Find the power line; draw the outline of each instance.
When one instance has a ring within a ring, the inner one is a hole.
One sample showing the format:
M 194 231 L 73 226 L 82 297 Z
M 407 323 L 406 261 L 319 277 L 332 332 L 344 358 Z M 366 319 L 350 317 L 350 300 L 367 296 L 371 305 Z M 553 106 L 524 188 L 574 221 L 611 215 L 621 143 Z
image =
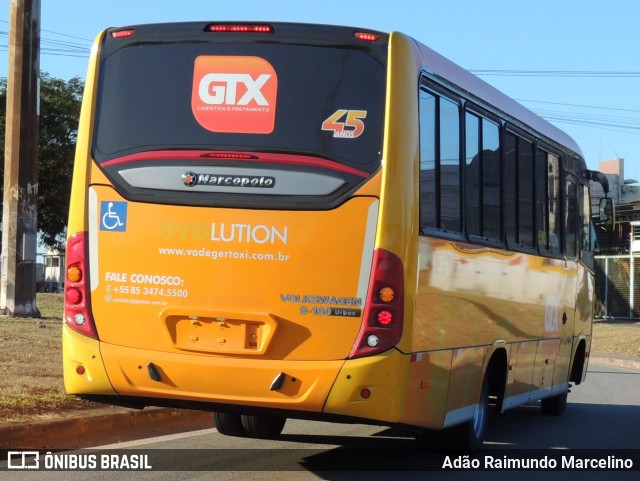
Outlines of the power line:
M 517 76 L 544 77 L 599 78 L 631 78 L 640 77 L 640 71 L 606 71 L 584 70 L 534 70 L 488 69 L 467 69 L 472 73 L 479 76 Z
M 640 110 L 634 109 L 615 108 L 611 107 L 595 106 L 579 104 L 564 103 L 535 100 L 525 99 L 513 99 L 519 102 L 539 103 L 544 104 L 566 106 L 584 108 L 593 109 L 597 109 L 617 111 L 628 112 L 640 113 Z
M 606 130 L 635 135 L 640 135 L 640 120 L 632 118 L 615 116 L 603 116 L 590 114 L 565 112 L 564 111 L 542 110 L 538 110 L 534 109 L 533 111 L 549 122 L 576 125 L 589 128 L 596 128 L 600 130 Z
M 41 44 L 40 54 L 45 55 L 62 56 L 67 57 L 86 58 L 90 55 L 92 40 L 53 31 L 41 29 L 41 32 L 82 41 L 87 43 L 84 44 L 57 39 L 48 38 L 41 36 L 40 40 Z M 3 43 L 0 47 L 0 51 L 8 51 L 8 45 Z M 0 31 L 0 37 L 8 37 L 9 33 L 5 31 Z M 8 21 L 0 20 L 0 23 L 9 23 Z
M 520 102 L 569 107 L 575 110 L 556 110 L 541 108 L 531 108 L 532 111 L 546 120 L 555 123 L 561 123 L 601 129 L 636 135 L 640 135 L 640 118 L 636 115 L 609 115 L 604 112 L 621 112 L 633 114 L 640 113 L 640 110 L 587 105 L 524 99 L 515 99 Z M 583 109 L 582 111 L 574 109 Z
M 41 29 L 41 32 L 45 32 L 50 33 L 54 35 L 62 36 L 72 38 L 79 40 L 81 40 L 92 43 L 94 41 L 93 40 L 75 36 L 61 33 L 43 29 Z M 6 23 L 8 24 L 9 22 L 5 20 L 0 20 L 0 23 Z
M 636 135 L 640 135 L 640 120 L 636 117 L 609 116 L 600 114 L 546 110 L 531 108 L 533 112 L 550 122 L 577 125 L 589 128 L 595 128 Z M 520 70 L 473 69 L 469 71 L 479 76 L 487 75 L 522 76 L 532 76 L 586 78 L 629 78 L 640 77 L 640 71 L 627 71 L 545 70 Z M 634 113 L 640 113 L 640 110 L 589 105 L 522 99 L 514 99 L 520 102 L 553 105 L 575 108 Z

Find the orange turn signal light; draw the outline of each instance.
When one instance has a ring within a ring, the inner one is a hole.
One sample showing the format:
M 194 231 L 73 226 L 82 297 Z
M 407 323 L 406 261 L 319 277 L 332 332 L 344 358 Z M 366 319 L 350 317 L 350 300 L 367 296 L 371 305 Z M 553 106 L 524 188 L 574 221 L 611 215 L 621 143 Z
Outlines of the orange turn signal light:
M 386 302 L 390 302 L 394 299 L 395 295 L 395 294 L 392 288 L 388 287 L 383 287 L 379 292 L 379 296 L 381 301 Z
M 82 273 L 81 269 L 75 266 L 74 266 L 67 268 L 67 279 L 72 282 L 79 282 L 82 278 Z

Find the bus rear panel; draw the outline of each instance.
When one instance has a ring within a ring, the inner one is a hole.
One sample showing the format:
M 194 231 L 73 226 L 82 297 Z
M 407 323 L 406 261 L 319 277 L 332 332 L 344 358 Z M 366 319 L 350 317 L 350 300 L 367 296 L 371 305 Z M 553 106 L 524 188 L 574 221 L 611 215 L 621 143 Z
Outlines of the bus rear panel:
M 69 233 L 68 264 L 79 272 L 67 282 L 65 342 L 65 385 L 69 393 L 202 402 L 322 412 L 347 360 L 387 351 L 400 339 L 403 302 L 401 261 L 392 253 L 375 247 L 379 210 L 388 38 L 379 34 L 364 40 L 353 29 L 308 27 L 283 24 L 244 27 L 201 24 L 178 24 L 106 30 L 97 41 L 98 52 L 90 67 L 80 129 Z M 352 383 L 338 403 L 361 401 L 360 391 L 376 389 L 371 374 L 361 384 Z M 370 292 L 370 286 L 388 293 L 384 300 Z

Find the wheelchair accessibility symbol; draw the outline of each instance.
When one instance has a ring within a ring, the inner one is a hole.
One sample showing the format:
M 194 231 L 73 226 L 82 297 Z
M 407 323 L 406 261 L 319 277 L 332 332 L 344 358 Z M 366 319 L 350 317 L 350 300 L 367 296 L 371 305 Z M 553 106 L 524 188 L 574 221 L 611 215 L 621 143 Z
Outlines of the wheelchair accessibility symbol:
M 127 202 L 103 201 L 101 203 L 101 210 L 100 214 L 101 218 L 100 231 L 109 231 L 126 232 L 127 213 Z

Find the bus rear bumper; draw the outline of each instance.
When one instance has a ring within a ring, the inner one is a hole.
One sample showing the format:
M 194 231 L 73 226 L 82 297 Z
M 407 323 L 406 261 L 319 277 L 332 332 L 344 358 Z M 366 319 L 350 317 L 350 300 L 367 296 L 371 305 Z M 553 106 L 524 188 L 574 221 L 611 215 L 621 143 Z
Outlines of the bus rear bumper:
M 104 403 L 119 404 L 125 400 L 134 404 L 136 399 L 140 399 L 142 405 L 183 405 L 190 402 L 205 405 L 232 406 L 239 410 L 255 408 L 279 409 L 285 411 L 315 413 L 321 418 L 334 416 L 393 423 L 402 422 L 402 374 L 410 358 L 393 349 L 383 354 L 359 359 L 322 361 L 297 361 L 235 358 L 195 354 L 169 353 L 112 345 L 83 336 L 65 326 L 63 332 L 65 388 L 69 394 L 85 395 L 90 398 L 97 394 Z M 84 367 L 84 375 L 78 374 L 78 366 Z
M 116 394 L 111 385 L 100 354 L 100 344 L 98 340 L 82 335 L 71 329 L 68 325 L 64 324 L 62 329 L 63 349 L 63 371 L 65 391 L 69 394 L 87 394 L 112 395 Z
M 403 421 L 403 403 L 406 380 L 403 373 L 407 371 L 410 356 L 405 355 L 392 348 L 383 354 L 346 361 L 339 374 L 328 398 L 324 411 L 326 413 L 381 421 L 387 423 L 397 423 Z
M 109 378 L 118 395 L 130 397 L 159 398 L 222 404 L 316 412 L 321 412 L 328 394 L 344 361 L 340 360 L 326 361 L 293 361 L 213 356 L 201 354 L 166 353 L 101 343 L 101 351 Z

